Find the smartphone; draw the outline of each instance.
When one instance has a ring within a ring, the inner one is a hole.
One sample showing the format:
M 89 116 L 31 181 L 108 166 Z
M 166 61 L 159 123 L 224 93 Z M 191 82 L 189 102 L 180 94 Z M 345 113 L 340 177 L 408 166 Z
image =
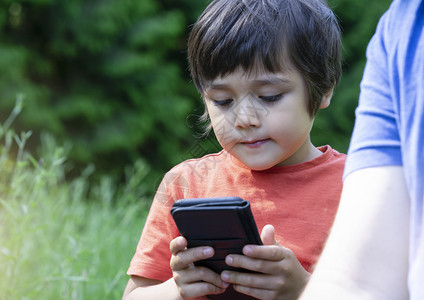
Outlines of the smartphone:
M 259 233 L 251 211 L 249 201 L 236 197 L 220 197 L 218 198 L 205 198 L 183 199 L 176 201 L 171 210 L 171 214 L 181 235 L 187 239 L 188 243 L 188 248 L 202 246 L 210 246 L 214 248 L 216 254 L 211 258 L 198 261 L 194 265 L 207 267 L 219 274 L 224 270 L 235 270 L 245 272 L 251 271 L 231 267 L 225 264 L 225 257 L 229 254 L 242 254 L 242 248 L 247 244 L 251 244 L 262 245 Z

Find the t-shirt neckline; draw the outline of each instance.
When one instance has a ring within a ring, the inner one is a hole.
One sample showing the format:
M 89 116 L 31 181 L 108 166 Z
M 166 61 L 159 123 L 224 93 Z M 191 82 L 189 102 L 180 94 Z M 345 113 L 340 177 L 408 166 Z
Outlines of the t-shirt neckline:
M 296 164 L 284 166 L 275 166 L 265 170 L 258 171 L 252 170 L 246 166 L 239 160 L 224 150 L 222 151 L 227 154 L 231 163 L 238 167 L 250 170 L 253 172 L 266 173 L 276 173 L 295 172 L 300 171 L 314 167 L 322 164 L 331 158 L 333 151 L 330 145 L 321 146 L 316 148 L 322 152 L 321 155 L 311 160 L 304 162 Z

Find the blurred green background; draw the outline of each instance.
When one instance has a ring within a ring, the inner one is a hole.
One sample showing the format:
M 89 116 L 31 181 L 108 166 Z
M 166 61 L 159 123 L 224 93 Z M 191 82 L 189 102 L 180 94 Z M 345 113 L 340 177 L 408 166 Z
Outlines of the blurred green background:
M 189 77 L 186 56 L 186 42 L 190 26 L 208 2 L 204 0 L 36 0 L 17 1 L 0 0 L 0 299 L 120 299 L 128 278 L 125 273 L 138 241 L 155 190 L 164 173 L 182 160 L 220 149 L 213 137 L 199 138 L 202 131 L 197 119 L 203 112 L 203 104 Z M 343 33 L 343 76 L 329 107 L 318 114 L 312 134 L 314 145 L 330 144 L 337 150 L 346 153 L 354 121 L 354 110 L 357 104 L 360 82 L 365 62 L 365 50 L 380 17 L 390 4 L 390 0 L 331 0 L 330 4 L 339 18 Z
M 34 133 L 28 144 L 29 149 L 38 149 L 40 133 L 46 131 L 52 133 L 60 143 L 71 142 L 69 174 L 77 173 L 89 164 L 94 164 L 98 173 L 104 173 L 122 178 L 124 168 L 142 157 L 150 169 L 150 175 L 147 179 L 154 190 L 163 173 L 186 158 L 216 150 L 216 143 L 197 139 L 201 129 L 197 123 L 197 118 L 203 111 L 202 102 L 189 77 L 186 58 L 186 42 L 190 26 L 208 2 L 204 0 L 65 0 L 36 0 L 16 1 L 0 0 L 0 119 L 4 119 L 12 108 L 17 94 L 23 94 L 25 98 L 25 108 L 14 126 L 18 131 L 31 129 Z M 336 91 L 330 108 L 318 115 L 312 135 L 315 145 L 330 144 L 341 152 L 346 152 L 354 120 L 354 109 L 357 103 L 359 84 L 365 61 L 365 48 L 374 31 L 379 17 L 389 7 L 390 0 L 367 1 L 363 0 L 333 0 L 329 3 L 340 19 L 344 37 L 344 75 Z

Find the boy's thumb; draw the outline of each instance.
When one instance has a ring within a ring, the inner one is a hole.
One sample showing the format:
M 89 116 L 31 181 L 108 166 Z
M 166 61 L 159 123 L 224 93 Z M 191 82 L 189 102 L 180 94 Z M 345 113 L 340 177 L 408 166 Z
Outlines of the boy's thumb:
M 261 239 L 264 245 L 274 245 L 278 244 L 275 239 L 275 230 L 273 226 L 269 224 L 268 224 L 264 226 L 261 233 Z

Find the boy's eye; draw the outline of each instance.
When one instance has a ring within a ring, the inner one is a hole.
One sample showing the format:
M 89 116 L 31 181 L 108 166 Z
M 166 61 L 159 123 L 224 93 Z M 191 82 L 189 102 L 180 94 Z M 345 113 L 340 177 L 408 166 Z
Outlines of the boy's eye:
M 282 98 L 283 94 L 281 92 L 281 94 L 269 96 L 259 96 L 260 99 L 266 102 L 274 102 L 280 100 Z
M 233 100 L 231 99 L 227 99 L 223 100 L 213 100 L 214 104 L 217 106 L 227 106 L 231 104 Z

